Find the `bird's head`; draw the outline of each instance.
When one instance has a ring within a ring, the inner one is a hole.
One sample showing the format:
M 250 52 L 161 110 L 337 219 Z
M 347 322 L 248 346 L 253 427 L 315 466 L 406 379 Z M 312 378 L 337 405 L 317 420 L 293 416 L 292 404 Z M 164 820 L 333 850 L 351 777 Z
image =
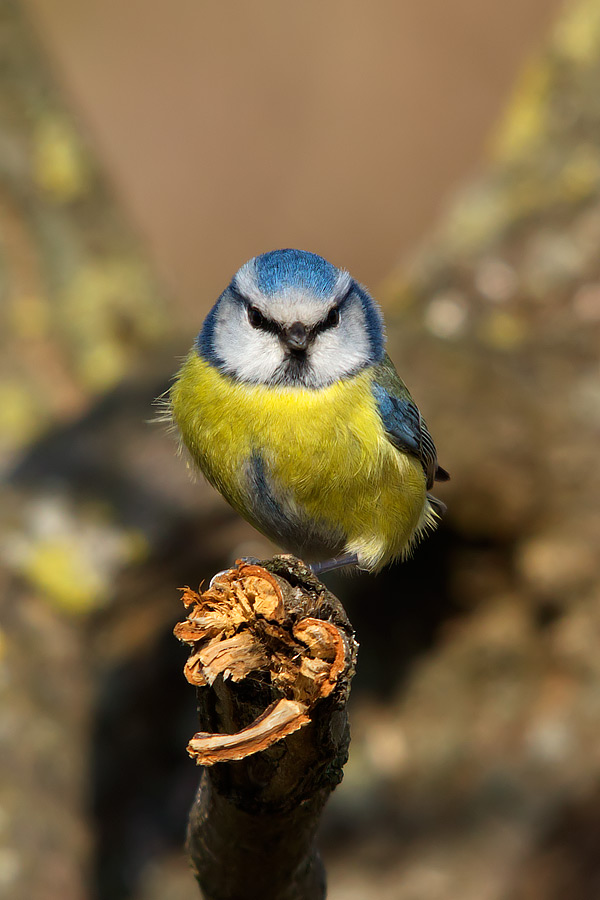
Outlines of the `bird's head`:
M 317 389 L 354 374 L 364 367 L 380 361 L 384 351 L 383 321 L 378 307 L 366 291 L 345 271 L 338 269 L 317 254 L 287 248 L 269 252 L 252 259 L 241 267 L 209 313 L 197 340 L 197 350 L 202 356 L 221 370 L 242 381 L 263 384 L 301 386 Z

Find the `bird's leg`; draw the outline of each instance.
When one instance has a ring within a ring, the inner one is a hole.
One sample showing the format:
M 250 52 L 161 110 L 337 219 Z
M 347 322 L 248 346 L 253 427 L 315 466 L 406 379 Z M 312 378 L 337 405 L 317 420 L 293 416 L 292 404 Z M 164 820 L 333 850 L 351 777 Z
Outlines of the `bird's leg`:
M 337 569 L 352 565 L 358 566 L 359 561 L 356 553 L 346 553 L 334 558 L 320 562 L 310 564 L 310 568 L 313 574 L 318 577 L 322 574 Z
M 334 558 L 320 562 L 310 564 L 309 567 L 311 571 L 315 576 L 319 577 L 323 574 L 331 571 L 349 566 L 358 566 L 359 562 L 357 554 L 353 553 L 346 553 Z M 209 588 L 213 586 L 214 581 L 221 576 L 232 570 L 232 567 L 218 572 L 210 579 Z M 260 562 L 257 558 L 251 557 L 244 557 L 241 561 L 246 564 L 257 564 Z

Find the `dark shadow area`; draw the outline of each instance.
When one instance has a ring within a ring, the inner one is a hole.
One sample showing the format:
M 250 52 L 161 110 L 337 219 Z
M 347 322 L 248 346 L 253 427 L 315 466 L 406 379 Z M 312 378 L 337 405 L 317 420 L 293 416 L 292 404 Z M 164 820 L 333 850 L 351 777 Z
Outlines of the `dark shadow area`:
M 570 802 L 558 811 L 547 825 L 545 834 L 523 864 L 515 879 L 514 888 L 510 895 L 510 900 L 564 900 L 567 896 L 579 900 L 597 900 L 600 894 L 600 791 L 597 789 L 579 802 Z
M 13 470 L 9 483 L 23 490 L 60 492 L 79 503 L 101 499 L 111 504 L 115 511 L 115 517 L 121 525 L 141 528 L 153 539 L 160 536 L 163 528 L 177 512 L 177 500 L 161 489 L 160 471 L 153 483 L 146 477 L 147 465 L 142 455 L 156 452 L 157 441 L 149 423 L 160 414 L 154 402 L 169 386 L 168 378 L 156 378 L 126 381 L 98 400 L 88 413 L 71 423 L 59 425 L 40 438 Z M 173 456 L 177 444 L 173 439 L 171 448 Z M 154 428 L 165 430 L 166 426 L 158 424 Z
M 124 900 L 132 895 L 141 872 L 158 855 L 183 846 L 188 812 L 197 786 L 198 771 L 185 752 L 186 743 L 197 727 L 193 691 L 186 685 L 182 673 L 187 651 L 174 639 L 170 626 L 136 657 L 106 671 L 100 679 L 92 742 L 93 756 L 91 760 L 92 814 L 96 821 L 95 832 L 97 836 L 95 870 L 92 880 L 98 900 Z
M 410 559 L 387 568 L 375 576 L 364 573 L 350 576 L 338 575 L 325 576 L 326 583 L 342 601 L 356 632 L 360 645 L 358 670 L 354 682 L 353 693 L 365 691 L 384 699 L 397 690 L 416 659 L 435 643 L 436 635 L 445 622 L 461 614 L 461 608 L 457 605 L 450 592 L 449 567 L 459 539 L 446 527 L 442 526 L 419 545 Z

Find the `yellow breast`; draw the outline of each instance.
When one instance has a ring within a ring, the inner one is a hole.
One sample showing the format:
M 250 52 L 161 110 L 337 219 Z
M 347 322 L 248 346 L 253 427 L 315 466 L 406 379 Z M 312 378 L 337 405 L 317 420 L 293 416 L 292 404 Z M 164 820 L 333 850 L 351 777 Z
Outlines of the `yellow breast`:
M 371 391 L 372 369 L 319 390 L 246 384 L 230 378 L 192 352 L 185 362 L 171 391 L 173 416 L 192 458 L 211 482 L 240 513 L 257 525 L 256 518 L 251 515 L 246 474 L 249 459 L 258 452 L 268 469 L 269 478 L 290 509 L 299 510 L 304 517 L 345 538 L 344 550 L 357 553 L 363 565 L 374 569 L 406 551 L 416 533 L 428 523 L 429 510 L 422 467 L 417 460 L 395 449 L 387 438 Z

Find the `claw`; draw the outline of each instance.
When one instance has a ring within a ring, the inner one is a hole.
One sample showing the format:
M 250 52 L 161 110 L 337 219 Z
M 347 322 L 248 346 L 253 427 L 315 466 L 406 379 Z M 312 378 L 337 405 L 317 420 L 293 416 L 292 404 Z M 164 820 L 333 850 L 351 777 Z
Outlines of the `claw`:
M 226 574 L 232 571 L 232 568 L 228 568 L 230 569 L 221 570 L 213 575 L 209 583 L 209 590 L 213 587 L 215 581 L 221 576 Z
M 237 568 L 237 565 L 232 567 L 222 570 L 214 574 L 210 580 L 209 585 L 209 589 L 213 587 L 213 583 L 221 576 L 233 571 Z M 235 562 L 247 565 L 256 565 L 260 563 L 260 559 L 253 557 L 242 557 Z

